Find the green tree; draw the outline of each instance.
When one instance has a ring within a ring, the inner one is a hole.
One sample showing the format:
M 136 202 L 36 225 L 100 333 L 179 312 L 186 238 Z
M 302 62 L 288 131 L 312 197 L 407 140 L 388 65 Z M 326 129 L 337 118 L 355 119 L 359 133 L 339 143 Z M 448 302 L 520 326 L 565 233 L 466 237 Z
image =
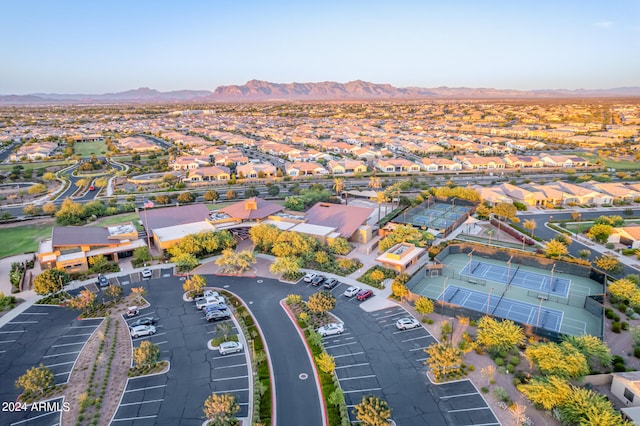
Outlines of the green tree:
M 213 190 L 209 190 L 204 193 L 204 200 L 207 201 L 215 201 L 219 199 L 219 195 L 217 191 Z
M 229 322 L 225 321 L 217 324 L 216 329 L 216 334 L 222 336 L 224 341 L 228 341 L 229 334 L 231 333 L 232 329 L 232 324 Z
M 363 396 L 363 397 L 360 403 L 354 406 L 354 414 L 356 415 L 356 419 L 364 426 L 388 426 L 388 420 L 391 416 L 391 410 L 386 401 L 374 396 Z
M 417 312 L 421 314 L 422 315 L 427 315 L 433 312 L 434 310 L 434 306 L 433 301 L 423 296 L 421 296 L 416 300 L 414 305 Z
M 585 356 L 592 367 L 599 363 L 601 366 L 608 367 L 611 363 L 612 357 L 611 352 L 607 344 L 597 337 L 590 335 L 573 336 L 567 335 L 563 337 L 563 341 L 567 342 L 579 350 Z
M 176 263 L 176 268 L 178 272 L 188 272 L 194 269 L 199 263 L 197 259 L 193 254 L 187 253 L 180 253 L 175 255 L 171 258 L 171 262 Z
M 44 392 L 55 387 L 55 378 L 53 372 L 42 364 L 38 365 L 40 366 L 30 368 L 21 376 L 16 380 L 15 385 L 18 389 L 22 388 L 25 393 L 31 394 Z
M 498 353 L 504 351 L 508 351 L 517 345 L 523 342 L 525 338 L 523 329 L 512 321 L 508 320 L 499 321 L 487 316 L 483 316 L 478 322 L 477 337 L 476 341 L 481 345 L 488 349 L 492 353 Z
M 156 365 L 160 355 L 160 351 L 159 347 L 148 340 L 144 340 L 139 347 L 134 348 L 133 355 L 133 359 L 136 366 Z
M 321 371 L 325 373 L 330 374 L 334 372 L 336 366 L 334 357 L 323 351 L 322 353 L 315 357 L 316 363 Z
M 203 290 L 207 283 L 206 279 L 201 275 L 196 274 L 192 276 L 183 283 L 183 290 L 187 293 L 187 297 L 193 298 L 199 295 L 203 294 Z
M 455 347 L 449 342 L 432 343 L 424 352 L 428 355 L 428 359 L 425 362 L 429 367 L 434 375 L 436 381 L 440 381 L 461 370 L 461 366 L 464 354 L 459 348 Z
M 335 307 L 336 300 L 332 293 L 325 290 L 323 290 L 318 292 L 311 295 L 308 300 L 307 305 L 310 310 L 315 313 L 325 313 L 331 310 Z
M 141 265 L 148 262 L 152 259 L 149 249 L 147 246 L 144 246 L 134 249 L 133 253 L 132 262 L 136 264 Z
M 82 290 L 78 295 L 69 300 L 68 305 L 71 309 L 74 309 L 86 312 L 92 308 L 95 304 L 96 299 L 96 295 L 94 292 L 87 290 Z
M 40 295 L 44 295 L 57 292 L 62 290 L 64 286 L 70 282 L 70 277 L 66 272 L 55 269 L 51 269 L 43 272 L 34 279 L 33 287 L 35 292 Z
M 276 258 L 274 262 L 270 266 L 269 271 L 275 274 L 282 274 L 287 279 L 292 278 L 298 273 L 301 266 L 301 262 L 300 258 L 292 256 L 288 256 L 286 257 L 280 257 Z
M 579 250 L 578 254 L 581 259 L 588 259 L 591 254 L 591 251 L 587 249 L 582 249 L 584 250 Z
M 606 243 L 609 237 L 613 232 L 613 228 L 611 225 L 603 224 L 596 224 L 591 227 L 587 233 L 587 237 L 593 240 L 598 243 L 602 244 Z
M 559 411 L 560 417 L 564 424 L 571 424 L 603 426 L 616 425 L 614 426 L 629 425 L 634 424 L 624 421 L 620 413 L 616 412 L 610 401 L 604 396 L 592 390 L 578 387 L 572 387 L 572 391 L 564 402 L 559 407 Z
M 110 264 L 107 258 L 102 254 L 98 254 L 100 255 L 93 256 L 89 258 L 89 263 L 93 272 L 101 273 L 107 271 L 109 268 Z
M 545 246 L 545 255 L 550 258 L 556 258 L 568 255 L 568 250 L 566 245 L 559 241 L 554 239 L 549 241 Z
M 234 395 L 230 394 L 219 394 L 213 393 L 205 400 L 203 410 L 205 416 L 208 421 L 210 426 L 231 426 L 237 423 L 235 416 L 240 409 Z
M 543 375 L 553 375 L 564 378 L 578 379 L 588 374 L 590 370 L 588 365 L 587 358 L 577 348 L 566 342 L 562 342 L 558 344 L 550 342 L 548 343 L 539 343 L 528 346 L 525 352 L 526 358 L 536 366 Z

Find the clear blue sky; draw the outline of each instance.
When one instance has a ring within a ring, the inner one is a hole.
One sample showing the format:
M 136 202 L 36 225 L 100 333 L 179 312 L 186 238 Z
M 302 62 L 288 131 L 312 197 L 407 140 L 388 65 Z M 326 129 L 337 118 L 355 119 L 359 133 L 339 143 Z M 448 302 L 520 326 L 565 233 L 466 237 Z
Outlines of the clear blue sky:
M 243 84 L 251 78 L 281 83 L 327 81 L 347 82 L 358 79 L 404 87 L 411 86 L 490 87 L 504 89 L 608 88 L 640 85 L 640 0 L 430 1 L 375 0 L 363 1 L 214 1 L 111 0 L 103 1 L 3 0 L 0 9 L 0 94 L 20 94 L 40 92 L 75 93 L 101 93 L 148 87 L 163 91 L 183 89 L 213 89 L 220 85 Z

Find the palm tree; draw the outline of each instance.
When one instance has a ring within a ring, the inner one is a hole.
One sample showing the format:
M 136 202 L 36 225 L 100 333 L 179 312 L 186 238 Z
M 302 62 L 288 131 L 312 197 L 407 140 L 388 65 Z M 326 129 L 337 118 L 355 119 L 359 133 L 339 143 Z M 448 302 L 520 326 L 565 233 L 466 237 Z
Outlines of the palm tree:
M 378 177 L 371 176 L 368 185 L 371 188 L 375 190 L 379 190 L 382 186 L 380 178 Z
M 333 187 L 336 192 L 337 196 L 339 197 L 341 193 L 344 188 L 344 179 L 340 178 L 334 178 L 334 182 Z
M 537 225 L 537 223 L 532 219 L 528 219 L 530 220 L 525 220 L 523 224 L 524 228 L 530 231 L 530 236 L 532 237 L 533 232 Z

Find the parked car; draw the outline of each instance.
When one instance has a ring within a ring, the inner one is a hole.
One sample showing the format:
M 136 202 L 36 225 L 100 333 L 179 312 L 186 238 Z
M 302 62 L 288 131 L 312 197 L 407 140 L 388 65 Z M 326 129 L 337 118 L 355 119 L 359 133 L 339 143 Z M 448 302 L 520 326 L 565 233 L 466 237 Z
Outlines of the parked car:
M 308 273 L 304 276 L 303 281 L 307 282 L 311 282 L 317 275 L 316 273 Z
M 224 298 L 219 296 L 207 296 L 209 297 L 205 297 L 197 302 L 196 303 L 196 308 L 200 310 L 207 306 L 212 304 L 223 303 L 225 302 Z
M 374 295 L 373 291 L 372 290 L 364 289 L 362 290 L 360 290 L 356 295 L 357 300 L 363 301 Z
M 314 286 L 319 286 L 325 279 L 325 277 L 321 275 L 318 275 L 312 279 L 311 284 Z
M 110 285 L 109 281 L 104 275 L 100 274 L 99 274 L 97 278 L 97 280 L 96 284 L 101 288 L 107 287 Z
M 219 295 L 219 293 L 215 291 L 210 290 L 206 290 L 203 294 L 203 295 L 195 297 L 193 300 L 196 304 L 197 303 L 202 300 L 203 300 L 208 297 L 218 297 Z
M 139 319 L 130 325 L 130 329 L 132 327 L 143 325 L 155 325 L 157 321 L 155 318 L 151 317 L 145 317 Z
M 235 342 L 231 341 L 229 342 L 225 342 L 221 343 L 219 347 L 219 351 L 220 355 L 226 355 L 232 353 L 237 353 L 242 351 L 243 349 L 243 345 L 239 342 Z
M 152 277 L 152 273 L 151 269 L 147 268 L 146 268 L 142 270 L 142 277 L 146 279 L 148 279 Z
M 341 283 L 339 281 L 333 278 L 331 278 L 325 281 L 324 288 L 327 289 L 332 289 Z
M 142 336 L 152 335 L 156 333 L 156 328 L 152 325 L 138 325 L 140 326 L 131 327 L 130 330 L 131 336 L 132 338 L 136 338 Z
M 217 310 L 211 311 L 206 314 L 206 320 L 210 322 L 212 321 L 216 321 L 228 319 L 230 318 L 231 314 L 229 310 L 225 309 L 226 310 Z
M 322 337 L 331 335 L 340 334 L 344 331 L 344 327 L 343 324 L 339 323 L 333 323 L 325 325 L 319 328 L 318 329 L 317 331 Z
M 229 309 L 225 303 L 215 303 L 217 304 L 213 304 L 206 306 L 204 309 L 206 314 L 212 311 L 223 310 Z
M 139 313 L 137 306 L 131 306 L 127 308 L 126 316 L 130 318 L 138 315 Z
M 412 329 L 418 327 L 420 327 L 420 323 L 414 318 L 408 317 L 404 317 L 406 318 L 401 318 L 396 321 L 396 328 L 399 330 L 403 330 Z
M 94 191 L 95 189 L 94 185 L 92 185 L 89 187 L 89 191 Z
M 343 294 L 347 297 L 352 297 L 356 295 L 361 289 L 360 287 L 356 286 L 349 286 L 351 287 L 347 288 Z

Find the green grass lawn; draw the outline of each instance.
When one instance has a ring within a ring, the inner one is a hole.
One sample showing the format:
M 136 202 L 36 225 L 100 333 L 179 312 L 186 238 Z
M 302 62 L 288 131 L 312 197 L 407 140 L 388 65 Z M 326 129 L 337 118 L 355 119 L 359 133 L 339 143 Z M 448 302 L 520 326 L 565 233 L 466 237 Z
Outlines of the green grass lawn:
M 636 170 L 640 169 L 640 162 L 635 162 L 631 160 L 617 160 L 606 158 L 591 154 L 580 154 L 594 164 L 598 160 L 602 161 L 607 168 L 614 168 L 617 170 Z
M 107 150 L 106 143 L 104 142 L 79 142 L 74 144 L 74 153 L 79 155 L 84 158 L 89 158 L 93 154 L 100 156 L 106 154 Z
M 50 238 L 53 224 L 40 224 L 38 225 L 27 225 L 0 229 L 0 239 L 3 243 L 0 246 L 0 258 L 20 254 L 37 251 L 39 243 L 42 239 Z
M 19 163 L 23 166 L 24 170 L 32 170 L 51 167 L 58 166 L 64 166 L 73 164 L 73 161 L 60 160 L 60 161 L 39 162 L 27 163 Z M 0 166 L 0 171 L 11 171 L 16 164 L 4 164 Z

